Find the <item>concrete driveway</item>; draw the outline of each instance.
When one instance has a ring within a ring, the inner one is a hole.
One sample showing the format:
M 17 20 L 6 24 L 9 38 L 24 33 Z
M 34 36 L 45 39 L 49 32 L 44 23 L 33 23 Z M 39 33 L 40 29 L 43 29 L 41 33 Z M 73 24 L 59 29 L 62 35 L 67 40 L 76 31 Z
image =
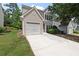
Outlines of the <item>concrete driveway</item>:
M 64 38 L 63 38 L 53 35 L 46 33 L 42 34 L 44 35 L 30 35 L 25 37 L 28 39 L 28 40 L 35 55 L 38 56 L 79 56 L 79 43 L 68 40 Z

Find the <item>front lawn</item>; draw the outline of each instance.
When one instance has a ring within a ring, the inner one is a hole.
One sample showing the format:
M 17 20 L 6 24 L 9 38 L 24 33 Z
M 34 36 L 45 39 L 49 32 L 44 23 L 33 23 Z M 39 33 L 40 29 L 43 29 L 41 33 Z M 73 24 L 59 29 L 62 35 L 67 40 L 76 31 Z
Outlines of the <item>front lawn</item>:
M 33 56 L 34 55 L 27 40 L 24 38 L 20 37 L 17 35 L 18 31 L 17 30 L 13 30 L 13 31 L 6 33 L 4 33 L 0 34 L 0 55 L 7 56 L 5 55 L 10 56 L 10 55 L 13 56 Z

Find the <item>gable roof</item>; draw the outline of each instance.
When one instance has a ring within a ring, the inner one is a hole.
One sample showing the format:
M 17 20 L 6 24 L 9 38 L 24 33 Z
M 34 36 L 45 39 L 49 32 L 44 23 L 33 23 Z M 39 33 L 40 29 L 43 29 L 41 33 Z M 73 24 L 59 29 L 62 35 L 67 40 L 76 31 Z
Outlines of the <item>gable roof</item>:
M 23 10 L 24 9 L 25 9 L 29 10 L 24 13 L 24 14 L 31 10 L 31 9 L 35 8 L 44 19 L 44 11 L 40 10 L 35 7 L 25 6 L 27 5 L 22 5 Z
M 21 17 L 22 20 L 26 15 L 27 15 L 34 10 L 35 10 L 35 11 L 41 19 L 43 22 L 44 19 L 39 12 L 34 6 L 33 8 L 29 10 L 29 11 L 24 13 Z
M 22 5 L 22 8 L 25 9 L 30 10 L 32 7 L 24 5 Z

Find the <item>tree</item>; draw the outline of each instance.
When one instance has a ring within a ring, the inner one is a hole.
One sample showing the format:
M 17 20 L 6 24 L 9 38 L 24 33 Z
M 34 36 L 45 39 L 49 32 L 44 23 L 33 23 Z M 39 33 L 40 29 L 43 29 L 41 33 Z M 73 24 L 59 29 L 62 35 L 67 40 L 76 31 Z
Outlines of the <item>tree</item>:
M 17 4 L 15 3 L 11 3 L 3 5 L 7 7 L 8 8 L 4 11 L 5 15 L 5 18 L 4 16 L 5 20 L 5 25 L 11 26 L 17 28 L 17 29 L 21 28 L 21 24 L 20 17 L 21 13 L 19 8 Z
M 79 23 L 79 4 L 78 3 L 74 3 L 70 4 L 71 3 L 64 3 L 60 4 L 55 3 L 55 4 L 50 5 L 52 6 L 48 6 L 48 10 L 51 11 L 51 14 L 55 14 L 59 15 L 59 19 L 63 21 L 61 23 L 65 25 L 67 25 L 71 19 L 72 18 L 76 17 L 75 18 L 77 19 L 77 23 Z

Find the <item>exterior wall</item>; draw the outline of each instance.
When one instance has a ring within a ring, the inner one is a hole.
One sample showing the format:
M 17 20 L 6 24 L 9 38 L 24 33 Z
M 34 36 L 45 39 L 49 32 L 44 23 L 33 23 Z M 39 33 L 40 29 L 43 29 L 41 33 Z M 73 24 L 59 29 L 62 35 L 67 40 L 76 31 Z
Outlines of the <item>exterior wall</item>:
M 35 10 L 32 11 L 27 15 L 24 17 L 24 21 L 23 24 L 24 22 L 23 27 L 24 32 L 23 32 L 25 36 L 27 31 L 26 28 L 27 25 L 25 24 L 28 22 L 40 23 L 41 29 L 40 27 L 41 33 L 42 35 L 43 31 L 43 21 L 42 20 L 36 12 Z
M 58 27 L 60 25 L 61 25 L 60 21 L 57 22 L 55 21 L 54 20 L 52 25 L 54 25 Z
M 77 28 L 75 30 L 79 31 L 79 25 L 77 25 Z
M 67 30 L 67 34 L 73 34 L 73 28 L 72 27 L 68 27 Z
M 0 26 L 3 27 L 4 25 L 4 14 L 3 13 L 1 3 L 0 6 Z
M 64 31 L 62 32 L 67 33 L 67 26 L 59 26 L 57 27 L 60 31 Z
M 71 20 L 68 25 L 67 28 L 67 34 L 73 34 L 74 27 L 72 26 L 74 25 L 72 20 Z

